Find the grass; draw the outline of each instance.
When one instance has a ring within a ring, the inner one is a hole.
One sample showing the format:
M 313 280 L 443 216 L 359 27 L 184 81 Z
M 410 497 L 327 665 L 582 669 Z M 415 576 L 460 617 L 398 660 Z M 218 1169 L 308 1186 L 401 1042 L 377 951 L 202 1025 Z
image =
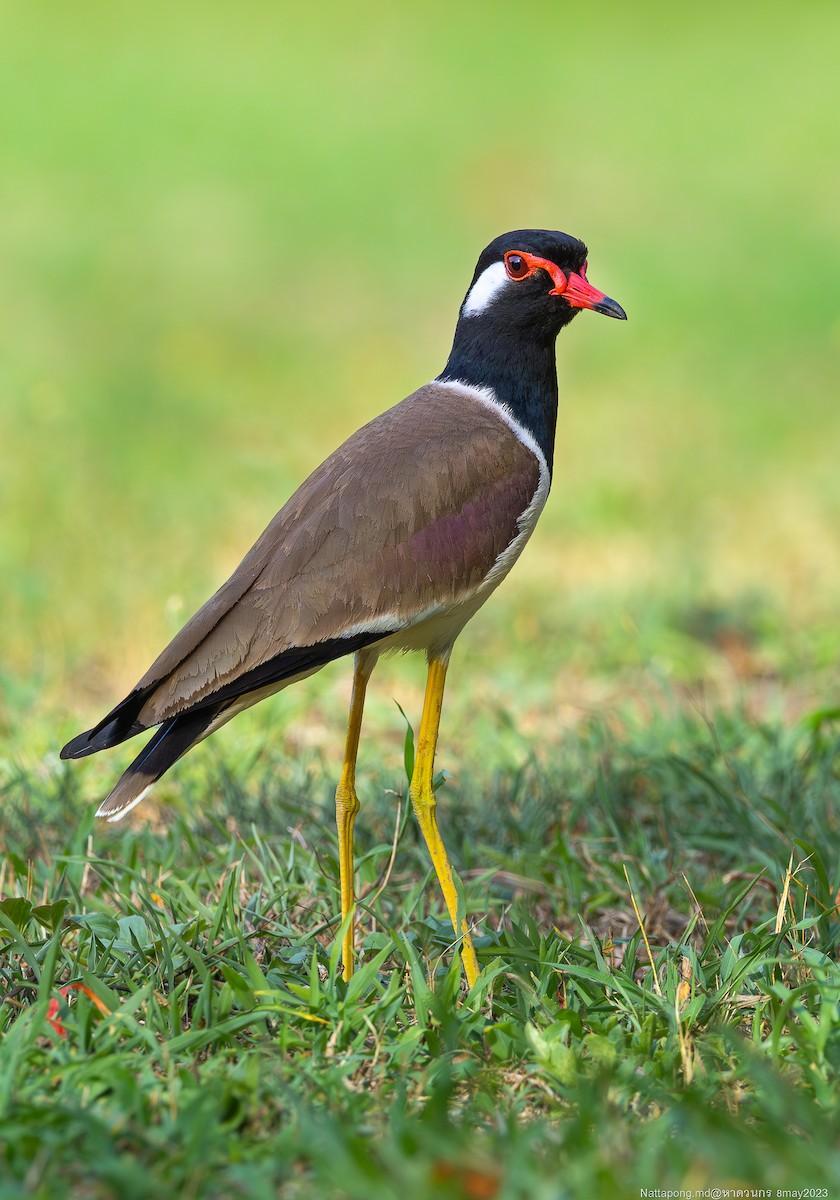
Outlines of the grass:
M 224 757 L 185 765 L 162 824 L 96 834 L 75 774 L 20 779 L 23 826 L 6 858 L 0 920 L 5 997 L 0 1081 L 4 1195 L 119 1195 L 388 1197 L 403 1189 L 413 1196 L 524 1197 L 637 1194 L 640 1188 L 830 1186 L 838 1178 L 837 1078 L 840 1067 L 837 885 L 840 742 L 834 713 L 790 729 L 753 726 L 734 714 L 716 723 L 674 714 L 651 724 L 627 718 L 610 729 L 596 719 L 552 748 L 551 765 L 485 775 L 477 764 L 460 787 L 449 780 L 441 791 L 450 843 L 462 869 L 483 972 L 477 989 L 465 999 L 451 935 L 401 790 L 382 787 L 364 805 L 359 848 L 362 965 L 348 986 L 339 978 L 335 842 L 324 773 L 264 749 L 261 771 L 231 772 Z
M 652 1188 L 829 1188 L 839 1180 L 837 1003 L 840 594 L 836 279 L 839 272 L 836 5 L 630 5 L 494 4 L 338 7 L 146 5 L 136 11 L 94 0 L 66 9 L 8 0 L 0 43 L 0 792 L 3 798 L 0 873 L 0 1197 L 256 1197 L 627 1197 Z M 627 326 L 582 317 L 560 341 L 561 411 L 554 494 L 515 576 L 467 630 L 456 648 L 441 741 L 443 827 L 476 925 L 483 979 L 470 999 L 461 994 L 449 928 L 405 802 L 403 710 L 418 719 L 422 664 L 383 664 L 373 681 L 360 764 L 359 876 L 362 968 L 348 988 L 337 975 L 337 869 L 332 803 L 349 683 L 341 665 L 243 716 L 183 762 L 123 828 L 94 826 L 90 813 L 127 756 L 61 765 L 56 748 L 112 704 L 235 563 L 295 484 L 349 431 L 440 369 L 476 253 L 501 230 L 529 224 L 565 228 L 590 242 L 590 277 L 627 307 Z

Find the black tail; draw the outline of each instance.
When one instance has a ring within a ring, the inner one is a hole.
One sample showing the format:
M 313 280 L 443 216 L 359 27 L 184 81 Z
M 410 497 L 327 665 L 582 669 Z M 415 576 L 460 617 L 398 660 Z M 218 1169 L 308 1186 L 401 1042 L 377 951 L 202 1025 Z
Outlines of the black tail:
M 226 705 L 222 704 L 197 710 L 173 718 L 164 723 L 121 777 L 99 808 L 96 815 L 115 821 L 140 802 L 156 781 L 201 738 Z
M 76 736 L 63 747 L 60 753 L 61 759 L 73 759 L 83 757 L 114 746 L 142 732 L 148 727 L 135 719 L 156 685 L 152 685 L 144 688 L 136 688 L 95 726 L 91 729 Z

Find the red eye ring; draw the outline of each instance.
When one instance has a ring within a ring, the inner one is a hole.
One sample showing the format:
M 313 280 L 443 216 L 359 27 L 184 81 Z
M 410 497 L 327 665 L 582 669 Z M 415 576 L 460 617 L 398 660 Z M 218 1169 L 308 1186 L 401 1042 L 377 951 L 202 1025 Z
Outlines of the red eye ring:
M 546 271 L 556 286 L 548 294 L 555 295 L 562 295 L 567 285 L 567 277 L 555 263 L 524 251 L 511 250 L 504 253 L 504 264 L 508 277 L 515 281 L 521 281 L 527 278 L 539 270 Z
M 514 251 L 507 251 L 504 256 L 504 263 L 507 274 L 512 279 L 518 281 L 523 280 L 533 273 L 534 268 L 531 265 L 528 260 L 530 256 Z

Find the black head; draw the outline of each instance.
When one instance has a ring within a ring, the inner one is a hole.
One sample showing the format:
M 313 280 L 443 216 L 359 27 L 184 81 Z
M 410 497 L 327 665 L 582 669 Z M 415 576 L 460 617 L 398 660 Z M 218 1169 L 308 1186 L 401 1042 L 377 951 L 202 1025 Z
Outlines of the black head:
M 450 357 L 439 379 L 445 382 L 457 382 L 489 392 L 536 440 L 551 468 L 558 402 L 555 344 L 556 335 L 584 307 L 622 320 L 627 319 L 622 307 L 591 285 L 586 278 L 587 248 L 581 241 L 561 232 L 542 230 L 519 230 L 498 237 L 481 253 L 469 290 L 460 310 Z
M 528 331 L 537 338 L 554 337 L 583 307 L 619 319 L 627 319 L 620 305 L 589 284 L 586 278 L 588 250 L 583 242 L 562 232 L 542 230 L 519 230 L 502 235 L 489 244 L 479 258 L 473 278 L 461 309 L 461 319 L 476 320 L 491 318 L 493 323 Z

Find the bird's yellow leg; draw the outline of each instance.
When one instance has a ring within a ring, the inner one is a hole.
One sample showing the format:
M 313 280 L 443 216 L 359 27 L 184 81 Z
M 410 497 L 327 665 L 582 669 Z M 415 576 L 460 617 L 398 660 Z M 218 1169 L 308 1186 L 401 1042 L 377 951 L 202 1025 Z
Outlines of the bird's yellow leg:
M 355 659 L 352 691 L 343 765 L 336 793 L 336 817 L 338 840 L 342 921 L 346 920 L 355 903 L 354 886 L 354 822 L 360 806 L 355 787 L 355 772 L 367 683 L 376 660 L 360 652 Z M 343 979 L 349 981 L 354 968 L 354 942 L 355 920 L 346 929 L 342 946 Z
M 478 977 L 479 967 L 467 922 L 463 917 L 458 930 L 458 905 L 452 870 L 438 827 L 436 813 L 436 799 L 433 788 L 433 770 L 449 654 L 444 656 L 430 657 L 423 710 L 410 789 L 410 794 L 414 810 L 433 862 L 454 929 L 462 938 L 461 956 L 468 983 L 471 988 Z

